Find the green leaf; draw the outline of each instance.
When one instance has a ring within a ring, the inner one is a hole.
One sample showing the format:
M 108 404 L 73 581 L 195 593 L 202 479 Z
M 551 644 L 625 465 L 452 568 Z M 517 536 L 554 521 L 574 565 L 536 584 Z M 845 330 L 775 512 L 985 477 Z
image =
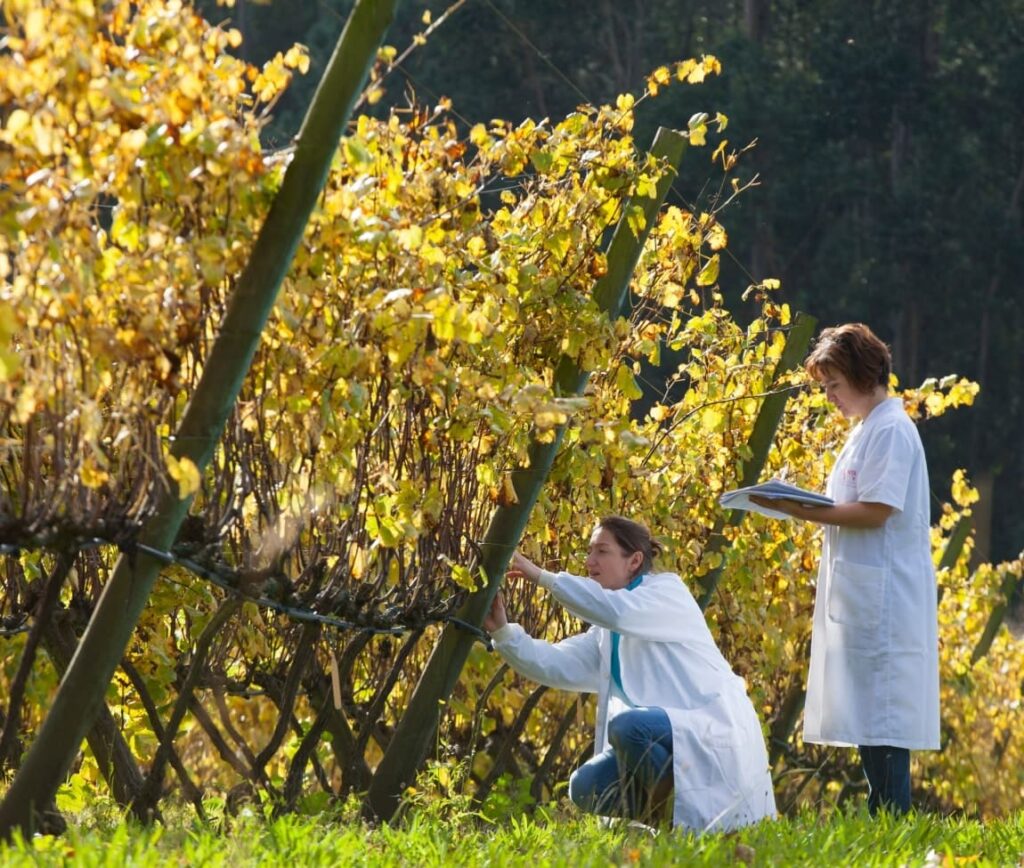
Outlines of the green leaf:
M 344 146 L 347 159 L 350 163 L 357 164 L 369 163 L 373 159 L 363 143 L 354 137 L 350 137 L 345 140 Z
M 550 170 L 554 160 L 554 156 L 552 153 L 543 151 L 535 151 L 530 155 L 530 160 L 536 171 L 542 174 L 546 173 Z
M 701 415 L 701 426 L 703 430 L 710 433 L 720 431 L 724 425 L 725 416 L 718 408 L 710 407 L 704 410 Z
M 634 236 L 638 238 L 646 226 L 646 218 L 642 206 L 635 204 L 628 206 L 627 215 L 627 223 Z
M 543 246 L 552 253 L 560 260 L 566 256 L 569 250 L 571 241 L 571 233 L 567 230 L 559 230 L 548 235 L 543 242 Z
M 638 178 L 637 183 L 636 192 L 638 196 L 649 198 L 655 198 L 657 195 L 657 178 L 653 176 L 643 174 Z
M 476 590 L 477 586 L 471 570 L 465 566 L 460 564 L 452 564 L 452 580 L 460 587 L 471 592 Z
M 625 397 L 631 400 L 636 400 L 642 397 L 642 391 L 636 382 L 635 378 L 630 368 L 625 365 L 620 365 L 616 374 L 616 384 Z
M 140 235 L 139 225 L 130 219 L 124 210 L 119 209 L 116 214 L 111 229 L 111 237 L 114 242 L 126 250 L 135 252 L 139 247 Z
M 697 284 L 703 286 L 708 286 L 712 285 L 717 281 L 719 273 L 719 255 L 715 254 L 707 261 L 698 274 L 696 280 Z

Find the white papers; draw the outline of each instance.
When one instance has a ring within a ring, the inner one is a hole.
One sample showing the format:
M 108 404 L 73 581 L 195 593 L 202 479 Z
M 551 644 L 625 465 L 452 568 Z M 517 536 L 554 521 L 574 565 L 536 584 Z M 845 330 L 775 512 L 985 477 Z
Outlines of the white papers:
M 720 496 L 719 501 L 724 508 L 753 511 L 774 518 L 791 518 L 788 514 L 759 505 L 750 500 L 750 495 L 755 495 L 768 499 L 788 499 L 812 506 L 834 505 L 834 501 L 825 495 L 802 489 L 777 479 L 773 479 L 764 483 L 727 492 Z

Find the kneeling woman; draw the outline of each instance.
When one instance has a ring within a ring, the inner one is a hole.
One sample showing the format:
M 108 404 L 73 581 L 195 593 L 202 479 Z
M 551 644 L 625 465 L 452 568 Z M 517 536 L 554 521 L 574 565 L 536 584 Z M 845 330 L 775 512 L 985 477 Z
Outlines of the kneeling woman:
M 571 613 L 592 625 L 588 631 L 554 644 L 527 636 L 520 625 L 508 622 L 502 597 L 498 595 L 484 623 L 499 653 L 519 673 L 554 688 L 598 694 L 594 757 L 575 771 L 569 785 L 570 799 L 583 809 L 602 815 L 650 819 L 673 789 L 673 824 L 698 831 L 735 829 L 776 813 L 762 730 L 741 679 L 735 675 L 715 645 L 702 614 L 687 587 L 676 574 L 651 572 L 656 546 L 645 526 L 615 515 L 603 520 L 593 532 L 586 562 L 588 578 L 544 571 L 517 552 L 509 570 L 545 588 Z

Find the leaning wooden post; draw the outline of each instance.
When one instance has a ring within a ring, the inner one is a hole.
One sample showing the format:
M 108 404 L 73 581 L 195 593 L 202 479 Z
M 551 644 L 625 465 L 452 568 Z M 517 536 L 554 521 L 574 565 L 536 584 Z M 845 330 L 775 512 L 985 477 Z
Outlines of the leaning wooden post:
M 456 684 L 475 638 L 451 624 L 446 625 L 372 780 L 368 793 L 369 805 L 378 817 L 388 820 L 395 814 L 401 794 L 422 765 L 435 736 L 442 708 Z M 550 443 L 532 442 L 528 465 L 513 472 L 512 479 L 518 502 L 495 510 L 482 544 L 482 569 L 488 580 L 486 586 L 469 597 L 458 613 L 458 618 L 473 625 L 480 625 L 501 584 L 507 566 L 548 475 L 564 434 L 563 425 Z M 682 133 L 659 127 L 650 151 L 666 165 L 653 197 L 638 198 L 630 204 L 642 206 L 645 220 L 642 232 L 634 234 L 625 215 L 619 220 L 607 253 L 608 273 L 596 283 L 592 294 L 599 307 L 612 318 L 620 317 L 626 304 L 630 281 L 644 244 L 669 189 L 687 141 Z M 555 370 L 555 391 L 562 396 L 580 395 L 590 375 L 564 356 Z
M 948 539 L 936 571 L 940 574 L 954 566 L 959 559 L 962 550 L 973 529 L 973 518 L 969 513 L 961 516 L 950 535 Z M 938 588 L 938 602 L 941 604 L 945 589 L 941 583 Z
M 189 458 L 201 473 L 210 460 L 251 363 L 263 329 L 327 176 L 355 101 L 363 87 L 399 0 L 357 0 L 303 122 L 293 157 L 242 274 L 170 451 L 176 459 Z M 7 838 L 17 827 L 30 836 L 35 809 L 51 802 L 102 705 L 106 691 L 148 599 L 162 562 L 139 551 L 119 558 L 41 729 L 0 806 L 0 838 Z M 170 549 L 192 498 L 179 499 L 176 491 L 163 490 L 154 513 L 140 532 L 139 542 L 161 551 Z
M 744 487 L 756 484 L 765 463 L 788 398 L 788 392 L 778 392 L 765 398 L 747 444 L 753 456 L 743 464 L 743 471 L 737 487 Z M 789 333 L 785 347 L 773 374 L 773 382 L 777 382 L 781 376 L 795 368 L 805 356 L 817 322 L 816 318 L 798 312 Z M 716 522 L 710 537 L 711 542 L 702 556 L 720 552 L 724 549 L 726 540 L 723 534 L 725 526 L 735 526 L 742 520 L 743 511 L 731 510 L 728 518 L 720 517 Z M 706 609 L 720 581 L 722 568 L 720 564 L 699 579 L 702 590 L 699 602 L 701 608 Z
M 975 665 L 987 655 L 1005 618 L 1012 597 L 1021 581 L 1011 570 L 1007 569 L 1003 575 L 1000 590 L 1002 601 L 994 606 L 987 621 L 981 636 L 971 653 L 971 667 Z

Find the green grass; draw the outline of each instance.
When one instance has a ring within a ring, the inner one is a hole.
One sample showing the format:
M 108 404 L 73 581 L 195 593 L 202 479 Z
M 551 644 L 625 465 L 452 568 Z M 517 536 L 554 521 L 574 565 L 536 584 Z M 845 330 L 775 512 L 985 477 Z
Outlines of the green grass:
M 267 821 L 254 814 L 233 819 L 222 831 L 186 820 L 146 828 L 113 818 L 86 818 L 60 838 L 41 837 L 0 848 L 0 866 L 242 866 L 426 866 L 593 866 L 638 864 L 643 866 L 808 865 L 902 866 L 1019 865 L 1024 851 L 1024 814 L 990 823 L 925 815 L 873 821 L 862 811 L 821 817 L 811 814 L 769 822 L 731 834 L 692 835 L 665 829 L 656 834 L 619 824 L 606 827 L 594 818 L 545 813 L 494 824 L 463 813 L 452 820 L 429 808 L 412 811 L 398 827 L 372 827 L 350 816 L 289 816 Z

